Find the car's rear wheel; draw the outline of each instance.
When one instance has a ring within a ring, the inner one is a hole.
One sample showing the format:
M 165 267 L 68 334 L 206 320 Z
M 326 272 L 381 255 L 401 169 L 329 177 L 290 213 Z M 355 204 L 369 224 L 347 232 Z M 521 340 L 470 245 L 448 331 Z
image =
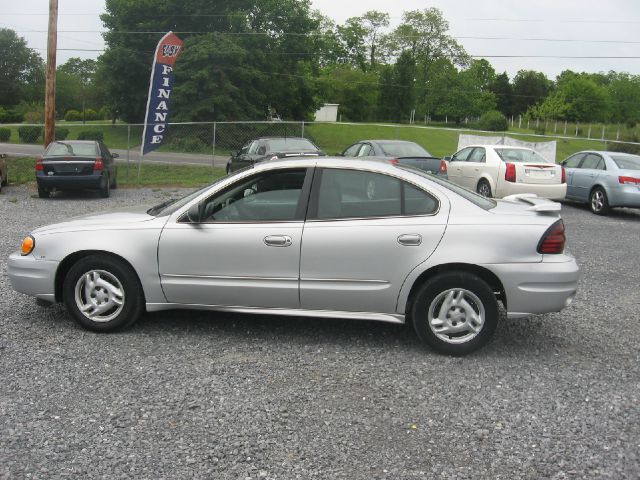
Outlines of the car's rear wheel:
M 81 259 L 71 267 L 63 283 L 63 299 L 68 311 L 79 324 L 90 330 L 98 332 L 108 332 L 124 328 L 137 320 L 143 311 L 143 300 L 142 289 L 135 272 L 132 268 L 122 261 L 106 255 L 92 255 Z
M 110 195 L 110 180 L 108 174 L 107 175 L 102 177 L 100 191 L 100 196 L 103 198 L 108 198 Z
M 410 312 L 415 331 L 420 339 L 439 352 L 454 355 L 464 355 L 480 348 L 490 340 L 496 328 L 499 314 L 496 296 L 488 284 L 478 276 L 465 272 L 451 272 L 436 275 L 420 287 L 412 303 Z
M 477 186 L 477 193 L 485 197 L 490 198 L 492 197 L 492 193 L 490 184 L 485 180 L 483 179 L 481 180 L 480 180 Z
M 591 211 L 595 214 L 600 215 L 604 215 L 608 213 L 610 209 L 607 196 L 605 191 L 601 187 L 597 187 L 592 190 L 590 197 L 590 205 Z
M 48 198 L 50 197 L 50 193 L 49 190 L 42 188 L 38 187 L 38 194 L 39 198 Z

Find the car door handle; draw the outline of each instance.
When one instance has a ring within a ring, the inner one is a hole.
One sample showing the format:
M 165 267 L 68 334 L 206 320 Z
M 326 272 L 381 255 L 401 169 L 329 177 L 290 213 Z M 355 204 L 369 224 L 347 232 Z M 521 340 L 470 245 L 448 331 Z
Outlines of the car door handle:
M 399 236 L 397 240 L 401 245 L 408 246 L 417 246 L 421 244 L 422 240 L 422 236 L 418 234 L 404 234 Z
M 268 236 L 264 238 L 264 242 L 266 246 L 281 247 L 287 247 L 292 245 L 292 240 L 290 236 L 282 235 L 275 235 L 273 236 Z

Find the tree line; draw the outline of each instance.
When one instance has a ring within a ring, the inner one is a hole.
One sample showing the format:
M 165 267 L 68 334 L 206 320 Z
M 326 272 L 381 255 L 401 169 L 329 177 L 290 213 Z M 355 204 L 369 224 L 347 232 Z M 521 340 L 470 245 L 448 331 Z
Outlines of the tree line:
M 105 27 L 105 51 L 96 61 L 73 58 L 58 67 L 56 108 L 58 117 L 76 120 L 100 117 L 139 123 L 143 120 L 153 51 L 163 33 L 173 29 L 185 42 L 185 49 L 175 68 L 176 86 L 173 92 L 173 121 L 261 120 L 275 110 L 284 120 L 312 119 L 314 111 L 324 103 L 340 103 L 341 120 L 407 122 L 411 116 L 456 122 L 497 111 L 508 118 L 514 116 L 582 122 L 613 122 L 634 125 L 640 120 L 640 77 L 625 73 L 582 73 L 566 70 L 552 80 L 539 71 L 521 70 L 512 79 L 505 73 L 498 74 L 487 60 L 472 58 L 449 32 L 449 24 L 437 7 L 403 12 L 401 23 L 391 29 L 389 13 L 370 11 L 339 24 L 311 8 L 309 0 L 169 0 L 162 2 L 147 0 L 106 0 L 106 11 L 101 17 Z M 0 29 L 0 122 L 19 121 L 36 122 L 41 115 L 44 91 L 44 63 L 39 54 L 27 47 L 25 40 L 9 29 Z

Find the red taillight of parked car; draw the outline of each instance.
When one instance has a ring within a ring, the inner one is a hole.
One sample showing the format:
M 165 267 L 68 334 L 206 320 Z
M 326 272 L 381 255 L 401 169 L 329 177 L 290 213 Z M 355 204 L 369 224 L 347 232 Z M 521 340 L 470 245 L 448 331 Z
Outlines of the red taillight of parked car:
M 44 171 L 43 159 L 42 158 L 38 158 L 36 161 L 35 168 L 36 171 Z
M 399 160 L 395 158 L 390 160 L 391 164 L 395 165 L 399 164 Z
M 542 237 L 538 245 L 537 252 L 541 254 L 561 254 L 564 250 L 566 241 L 565 228 L 563 221 L 560 219 L 549 227 Z
M 100 171 L 104 169 L 104 165 L 101 157 L 97 157 L 93 167 L 93 171 Z
M 440 174 L 443 175 L 448 173 L 447 164 L 445 160 L 441 160 L 439 171 Z
M 511 163 L 506 163 L 505 180 L 505 181 L 515 183 L 516 181 L 516 168 L 515 164 Z
M 567 183 L 566 180 L 566 171 L 564 166 L 561 166 L 561 183 L 563 184 Z
M 637 178 L 625 176 L 620 176 L 618 177 L 620 185 L 621 184 L 622 184 L 640 185 L 640 178 Z

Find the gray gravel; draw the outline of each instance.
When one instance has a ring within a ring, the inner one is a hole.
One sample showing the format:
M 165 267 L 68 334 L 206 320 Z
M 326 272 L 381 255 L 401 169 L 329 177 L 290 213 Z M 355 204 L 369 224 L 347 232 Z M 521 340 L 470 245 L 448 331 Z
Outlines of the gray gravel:
M 571 205 L 562 207 L 572 250 L 583 268 L 579 293 L 573 305 L 565 311 L 524 320 L 502 320 L 494 341 L 469 358 L 447 358 L 423 348 L 408 327 L 364 322 L 185 312 L 149 314 L 127 332 L 105 335 L 89 333 L 74 324 L 62 307 L 40 308 L 31 298 L 12 292 L 6 273 L 6 258 L 32 228 L 84 212 L 164 200 L 167 191 L 118 189 L 108 201 L 89 194 L 39 200 L 26 187 L 7 187 L 0 196 L 0 478 L 80 478 L 353 479 L 636 478 L 640 476 L 639 350 L 640 328 L 640 211 L 621 210 L 606 218 L 595 217 L 584 208 Z

